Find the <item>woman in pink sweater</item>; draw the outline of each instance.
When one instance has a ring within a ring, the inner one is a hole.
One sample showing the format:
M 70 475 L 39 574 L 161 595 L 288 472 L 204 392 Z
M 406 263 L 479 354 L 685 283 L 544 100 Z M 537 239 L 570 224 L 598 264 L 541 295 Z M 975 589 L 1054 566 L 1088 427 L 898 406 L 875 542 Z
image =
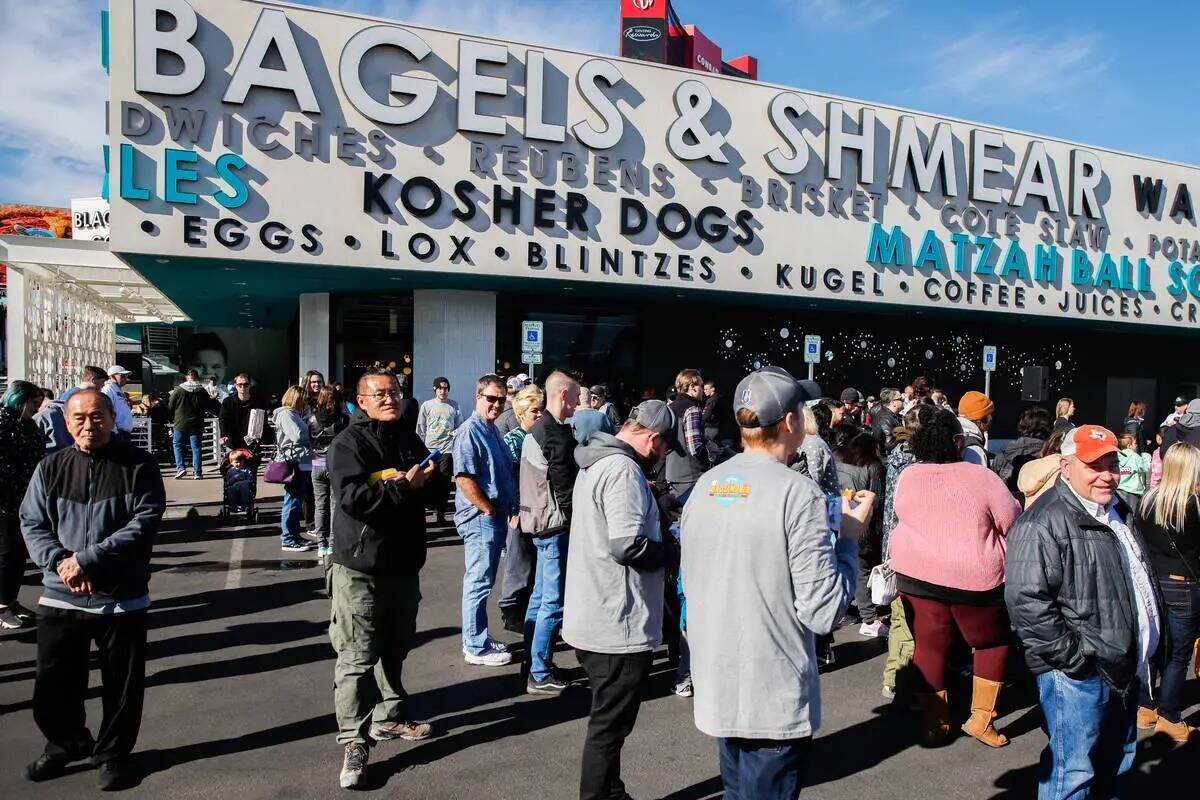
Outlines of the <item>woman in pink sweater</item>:
M 924 717 L 923 741 L 928 747 L 943 743 L 950 733 L 945 683 L 946 656 L 957 630 L 974 652 L 974 676 L 971 718 L 961 728 L 988 746 L 1001 747 L 1009 741 L 994 729 L 995 709 L 1009 649 L 1009 625 L 1004 602 L 1006 534 L 1022 510 L 1002 480 L 989 469 L 962 461 L 963 433 L 954 413 L 942 410 L 916 432 L 910 445 L 917 462 L 904 471 L 897 484 L 894 504 L 898 522 L 890 537 L 890 566 L 897 574 L 897 584 L 915 641 L 913 661 L 924 685 L 918 697 Z

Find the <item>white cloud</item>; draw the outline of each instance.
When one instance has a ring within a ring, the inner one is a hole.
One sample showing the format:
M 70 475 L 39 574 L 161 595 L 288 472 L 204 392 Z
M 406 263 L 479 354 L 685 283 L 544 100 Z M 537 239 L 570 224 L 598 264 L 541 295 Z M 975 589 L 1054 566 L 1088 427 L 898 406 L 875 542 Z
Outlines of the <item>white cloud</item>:
M 918 98 L 932 94 L 942 100 L 978 107 L 1012 107 L 1040 101 L 1052 109 L 1058 107 L 1074 88 L 1097 79 L 1107 68 L 1110 60 L 1103 55 L 1102 41 L 1098 36 L 1075 32 L 1031 32 L 1017 28 L 1015 16 L 1003 15 L 980 23 L 968 34 L 921 56 L 930 74 L 929 80 L 912 92 Z
M 892 0 L 775 0 L 777 4 L 792 10 L 803 22 L 812 27 L 824 27 L 835 26 L 843 29 L 847 27 L 864 27 L 880 21 L 892 15 L 896 9 L 896 3 Z
M 98 195 L 103 172 L 101 148 L 104 143 L 104 104 L 107 94 L 107 77 L 100 64 L 99 11 L 103 0 L 39 0 L 35 7 L 19 2 L 0 2 L 0 48 L 5 64 L 5 79 L 0 82 L 0 147 L 6 154 L 0 162 L 0 201 L 66 205 L 72 196 Z

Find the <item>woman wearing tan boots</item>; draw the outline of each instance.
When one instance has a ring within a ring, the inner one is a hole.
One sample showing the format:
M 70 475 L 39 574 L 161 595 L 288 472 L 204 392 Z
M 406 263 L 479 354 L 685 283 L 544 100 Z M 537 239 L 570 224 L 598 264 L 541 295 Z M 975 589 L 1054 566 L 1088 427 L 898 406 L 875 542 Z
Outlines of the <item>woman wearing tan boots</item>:
M 950 728 L 945 679 L 947 654 L 957 632 L 974 652 L 972 714 L 961 729 L 985 744 L 998 748 L 1009 741 L 992 726 L 1009 649 L 1009 624 L 1004 601 L 1006 533 L 1022 511 L 1002 480 L 988 468 L 961 461 L 964 440 L 962 428 L 952 411 L 940 410 L 914 434 L 911 446 L 916 462 L 905 470 L 897 482 L 894 504 L 897 521 L 890 538 L 890 559 L 914 641 L 913 663 L 919 675 L 918 699 L 924 719 L 923 744 L 936 747 L 948 739 Z
M 1157 676 L 1157 698 L 1143 687 L 1138 716 L 1138 728 L 1153 728 L 1156 734 L 1164 734 L 1182 744 L 1195 736 L 1195 730 L 1181 719 L 1182 697 L 1196 639 L 1200 632 L 1200 481 L 1200 449 L 1185 443 L 1177 443 L 1168 450 L 1163 459 L 1162 481 L 1144 496 L 1134 523 L 1143 539 L 1162 593 L 1165 632 L 1170 641 L 1169 660 Z

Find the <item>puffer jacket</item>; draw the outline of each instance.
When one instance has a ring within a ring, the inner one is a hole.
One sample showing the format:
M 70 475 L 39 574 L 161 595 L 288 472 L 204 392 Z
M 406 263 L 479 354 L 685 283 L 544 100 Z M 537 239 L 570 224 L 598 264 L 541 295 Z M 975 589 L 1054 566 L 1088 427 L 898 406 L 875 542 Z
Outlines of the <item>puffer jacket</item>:
M 1035 676 L 1055 669 L 1077 679 L 1099 675 L 1121 694 L 1128 692 L 1137 675 L 1139 641 L 1135 591 L 1126 569 L 1122 546 L 1111 529 L 1087 513 L 1068 485 L 1060 478 L 1050 492 L 1026 511 L 1008 533 L 1005 598 L 1012 625 L 1024 647 L 1027 664 Z M 1131 509 L 1120 500 L 1116 510 L 1133 530 Z M 1160 646 L 1156 660 L 1164 657 L 1167 648 Z
M 328 451 L 328 471 L 336 506 L 332 518 L 333 562 L 360 572 L 387 575 L 416 575 L 426 561 L 426 532 L 425 507 L 434 497 L 445 497 L 445 479 L 436 471 L 420 489 L 413 489 L 404 477 L 389 482 L 371 478 L 372 474 L 393 468 L 403 473 L 426 458 L 428 451 L 421 439 L 401 421 L 390 423 L 374 420 L 360 409 L 354 412 L 348 427 L 335 437 Z

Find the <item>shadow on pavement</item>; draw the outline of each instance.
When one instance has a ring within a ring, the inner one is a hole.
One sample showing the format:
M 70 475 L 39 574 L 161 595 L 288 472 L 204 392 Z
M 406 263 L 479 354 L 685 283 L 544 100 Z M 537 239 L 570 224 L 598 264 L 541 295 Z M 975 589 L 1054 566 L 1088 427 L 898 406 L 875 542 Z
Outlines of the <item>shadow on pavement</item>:
M 249 733 L 242 733 L 226 738 L 197 743 L 161 750 L 147 750 L 136 754 L 147 775 L 163 771 L 182 764 L 244 752 L 332 734 L 336 731 L 336 724 L 332 711 L 312 718 Z
M 707 779 L 680 790 L 676 791 L 664 796 L 659 800 L 716 800 L 723 796 L 723 785 L 719 775 Z

